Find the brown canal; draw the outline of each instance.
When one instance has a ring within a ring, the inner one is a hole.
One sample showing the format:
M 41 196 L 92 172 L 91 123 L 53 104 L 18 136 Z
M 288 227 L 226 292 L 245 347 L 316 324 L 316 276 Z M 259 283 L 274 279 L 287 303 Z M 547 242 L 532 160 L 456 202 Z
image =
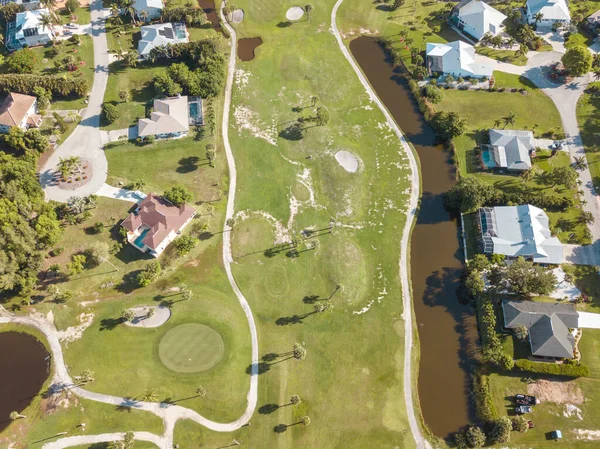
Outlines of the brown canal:
M 264 43 L 260 37 L 256 37 L 254 38 L 243 38 L 238 40 L 238 50 L 237 48 L 238 56 L 241 61 L 250 61 L 254 59 L 255 55 L 255 49 Z
M 408 87 L 400 75 L 386 59 L 385 54 L 374 38 L 360 37 L 351 42 L 350 50 L 380 98 L 384 103 L 401 129 L 414 146 L 420 159 L 422 182 L 422 197 L 416 225 L 411 238 L 411 271 L 415 313 L 420 342 L 420 360 L 418 382 L 420 403 L 425 422 L 435 435 L 443 438 L 472 421 L 472 409 L 469 397 L 469 381 L 467 373 L 470 367 L 472 351 L 478 340 L 475 318 L 471 309 L 458 301 L 457 290 L 463 265 L 456 220 L 449 215 L 443 206 L 443 193 L 449 190 L 455 182 L 455 170 L 446 151 L 434 144 L 434 133 L 420 113 Z
M 10 422 L 10 413 L 14 411 L 21 412 L 26 408 L 40 391 L 49 374 L 49 355 L 45 347 L 36 339 L 29 334 L 14 332 L 1 332 L 0 337 L 0 432 L 6 428 Z
M 205 13 L 209 22 L 211 23 L 216 32 L 222 32 L 219 15 L 215 7 L 215 4 L 213 0 L 198 0 L 199 5 Z

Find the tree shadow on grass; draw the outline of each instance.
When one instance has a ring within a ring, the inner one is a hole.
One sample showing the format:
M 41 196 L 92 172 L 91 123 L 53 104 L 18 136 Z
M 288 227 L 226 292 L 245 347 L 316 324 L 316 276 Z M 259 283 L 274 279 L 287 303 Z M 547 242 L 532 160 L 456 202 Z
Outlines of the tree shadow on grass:
M 273 413 L 279 409 L 279 405 L 278 404 L 274 404 L 270 403 L 272 404 L 266 404 L 262 406 L 258 409 L 259 414 L 260 414 L 264 415 Z
M 182 174 L 189 173 L 198 169 L 200 160 L 200 158 L 196 156 L 191 156 L 182 158 L 178 161 L 179 167 L 177 167 L 176 172 Z
M 268 363 L 260 362 L 257 364 L 258 368 L 258 375 L 263 374 L 269 371 L 270 369 L 270 364 Z M 246 374 L 247 374 L 251 375 L 253 370 L 253 365 L 255 364 L 250 364 L 246 369 Z
M 279 434 L 283 433 L 287 431 L 288 425 L 284 424 L 279 424 L 273 428 L 273 430 L 274 432 Z
M 304 128 L 301 123 L 296 122 L 279 132 L 279 137 L 283 138 L 290 141 L 297 141 L 301 140 L 304 136 Z
M 282 28 L 287 28 L 293 25 L 294 24 L 290 21 L 282 21 L 277 24 L 277 27 Z
M 116 287 L 117 291 L 124 293 L 130 293 L 134 291 L 134 290 L 138 288 L 137 280 L 138 274 L 142 272 L 142 270 L 135 270 L 124 275 L 122 283 Z
M 100 321 L 100 331 L 108 330 L 112 330 L 122 323 L 122 319 L 120 318 L 116 319 L 112 318 L 105 318 Z

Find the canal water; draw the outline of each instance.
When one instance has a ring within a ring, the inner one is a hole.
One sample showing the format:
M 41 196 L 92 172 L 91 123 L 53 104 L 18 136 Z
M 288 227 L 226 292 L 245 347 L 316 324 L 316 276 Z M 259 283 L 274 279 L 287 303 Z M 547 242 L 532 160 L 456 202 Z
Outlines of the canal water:
M 254 59 L 255 55 L 255 49 L 264 43 L 260 37 L 256 37 L 254 38 L 243 38 L 238 40 L 238 47 L 237 52 L 239 57 L 241 61 L 250 61 Z
M 1 332 L 0 337 L 0 432 L 6 428 L 10 422 L 10 413 L 14 411 L 21 412 L 26 408 L 40 391 L 49 374 L 49 362 L 47 350 L 40 342 L 29 334 L 14 332 Z
M 400 72 L 387 62 L 384 52 L 374 38 L 360 37 L 350 42 L 350 50 L 374 89 L 406 136 L 414 146 L 420 160 L 422 183 L 422 197 L 416 225 L 411 238 L 411 275 L 415 311 L 420 343 L 420 360 L 418 382 L 420 403 L 425 422 L 435 435 L 443 438 L 472 421 L 472 409 L 469 394 L 470 385 L 468 375 L 472 352 L 478 339 L 475 319 L 471 309 L 458 301 L 457 290 L 463 265 L 456 220 L 449 215 L 443 206 L 443 194 L 453 186 L 456 174 L 448 153 L 434 143 L 434 133 L 420 113 L 410 91 L 400 76 Z
M 216 32 L 222 32 L 219 15 L 215 7 L 214 0 L 198 0 L 199 5 L 205 13 L 207 17 L 207 19 L 212 25 Z

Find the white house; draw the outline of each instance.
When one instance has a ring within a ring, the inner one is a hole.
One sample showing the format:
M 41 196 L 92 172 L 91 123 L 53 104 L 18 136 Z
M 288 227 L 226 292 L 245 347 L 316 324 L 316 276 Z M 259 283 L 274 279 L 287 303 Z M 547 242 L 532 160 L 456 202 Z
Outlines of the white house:
M 16 126 L 24 130 L 32 127 L 37 128 L 41 125 L 43 118 L 37 112 L 37 97 L 15 93 L 9 93 L 5 99 L 0 104 L 0 133 L 7 133 L 11 128 Z
M 547 214 L 541 209 L 531 205 L 520 205 L 518 206 L 507 206 L 487 207 L 479 209 L 479 216 L 481 231 L 481 237 L 485 253 L 502 254 L 509 258 L 523 257 L 537 263 L 563 264 L 563 247 L 557 237 L 552 236 L 549 227 L 549 220 Z
M 50 15 L 49 10 L 45 8 L 16 14 L 16 20 L 7 24 L 6 41 L 6 46 L 9 51 L 13 51 L 25 47 L 31 47 L 45 44 L 53 40 L 55 35 L 51 27 L 44 27 L 40 22 L 40 18 L 44 15 Z
M 195 210 L 190 206 L 185 204 L 179 207 L 162 198 L 150 192 L 139 205 L 137 209 L 120 224 L 127 232 L 127 241 L 141 252 L 148 253 L 154 257 L 158 257 L 189 223 L 196 214 Z
M 10 3 L 14 3 L 19 5 L 23 5 L 26 9 L 31 9 L 35 7 L 39 4 L 39 0 L 0 0 L 0 7 L 6 5 Z
M 153 136 L 157 138 L 175 138 L 187 135 L 189 128 L 189 108 L 187 95 L 163 99 L 155 99 L 153 110 L 149 119 L 140 119 L 138 126 L 138 137 Z
M 535 18 L 538 13 L 541 13 L 542 17 L 537 23 L 538 28 L 549 28 L 556 22 L 560 22 L 563 26 L 567 26 L 571 23 L 571 18 L 568 6 L 566 0 L 527 0 L 526 7 L 526 15 L 528 23 L 535 24 L 536 22 Z
M 152 49 L 163 46 L 189 42 L 189 36 L 186 27 L 184 23 L 166 23 L 160 24 L 141 26 L 141 39 L 138 44 L 138 52 L 141 57 L 145 59 L 149 58 Z
M 454 25 L 461 31 L 472 37 L 478 41 L 487 33 L 495 36 L 504 30 L 503 22 L 508 17 L 481 0 L 463 0 L 453 8 L 450 21 Z
M 455 77 L 468 77 L 481 78 L 485 77 L 490 78 L 493 72 L 493 68 L 486 64 L 475 61 L 475 51 L 474 47 L 462 41 L 456 41 L 445 44 L 439 43 L 426 43 L 426 49 L 427 67 L 430 73 L 434 73 L 439 72 L 445 74 L 449 74 Z
M 525 171 L 532 167 L 530 156 L 530 152 L 535 148 L 533 132 L 524 130 L 511 130 L 489 129 L 489 135 L 490 143 L 482 146 L 482 163 L 489 169 L 504 169 L 512 171 Z
M 148 21 L 160 18 L 162 11 L 164 8 L 164 4 L 162 0 L 134 0 L 133 6 L 137 13 L 139 19 Z M 143 13 L 142 15 L 142 11 L 145 11 L 147 14 L 145 18 Z

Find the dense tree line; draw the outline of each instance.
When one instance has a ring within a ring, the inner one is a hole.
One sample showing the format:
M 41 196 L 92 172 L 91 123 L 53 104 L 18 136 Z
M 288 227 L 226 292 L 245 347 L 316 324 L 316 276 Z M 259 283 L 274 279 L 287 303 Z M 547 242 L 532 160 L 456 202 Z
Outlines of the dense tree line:
M 67 77 L 56 75 L 15 74 L 2 74 L 0 77 L 0 90 L 14 92 L 29 95 L 35 95 L 36 88 L 40 87 L 51 93 L 53 97 L 81 97 L 87 94 L 89 90 L 89 84 L 85 79 L 81 78 Z
M 174 95 L 181 93 L 208 98 L 216 96 L 220 93 L 224 85 L 226 61 L 223 53 L 219 51 L 217 44 L 214 40 L 205 39 L 196 41 L 155 48 L 150 53 L 152 59 L 167 58 L 177 62 L 170 65 L 166 72 L 158 75 L 155 79 L 155 88 L 158 94 L 167 95 Z
M 60 239 L 61 232 L 60 225 L 54 210 L 44 199 L 44 195 L 35 173 L 37 157 L 29 152 L 18 157 L 0 152 L 0 290 L 17 293 L 27 293 L 36 283 L 38 273 L 42 266 L 45 252 Z

